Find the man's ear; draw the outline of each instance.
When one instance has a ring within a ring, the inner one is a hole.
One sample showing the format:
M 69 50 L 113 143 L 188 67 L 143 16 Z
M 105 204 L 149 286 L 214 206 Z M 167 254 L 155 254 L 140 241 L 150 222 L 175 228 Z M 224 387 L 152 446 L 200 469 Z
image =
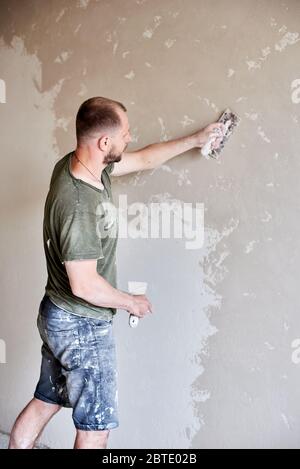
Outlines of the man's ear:
M 106 152 L 108 148 L 109 149 L 111 144 L 110 139 L 108 136 L 102 136 L 98 141 L 98 148 L 102 151 Z

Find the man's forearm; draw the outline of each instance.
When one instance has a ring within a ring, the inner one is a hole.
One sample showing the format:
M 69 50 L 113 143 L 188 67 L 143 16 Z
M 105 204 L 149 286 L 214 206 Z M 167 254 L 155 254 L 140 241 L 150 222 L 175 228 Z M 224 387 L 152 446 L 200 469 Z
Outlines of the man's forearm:
M 96 306 L 102 307 L 123 309 L 131 312 L 133 304 L 133 299 L 131 295 L 115 288 L 108 283 L 104 278 L 97 274 L 89 283 L 88 285 L 75 293 L 75 295 Z
M 197 142 L 195 135 L 189 135 L 189 136 L 176 139 L 165 142 L 151 144 L 137 151 L 141 154 L 145 165 L 145 169 L 152 169 L 157 167 L 163 164 L 167 161 L 174 157 L 195 147 Z

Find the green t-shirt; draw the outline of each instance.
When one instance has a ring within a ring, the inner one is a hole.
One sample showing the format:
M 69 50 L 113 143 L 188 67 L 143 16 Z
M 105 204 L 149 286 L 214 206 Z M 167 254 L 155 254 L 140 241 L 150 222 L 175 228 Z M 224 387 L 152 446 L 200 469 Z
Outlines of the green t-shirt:
M 76 178 L 70 173 L 70 162 L 73 152 L 71 152 L 56 163 L 52 174 L 49 191 L 46 199 L 44 211 L 43 235 L 48 277 L 45 293 L 50 297 L 51 301 L 59 307 L 71 313 L 82 316 L 110 320 L 117 313 L 115 308 L 99 307 L 83 300 L 72 293 L 64 261 L 87 259 L 97 259 L 97 272 L 107 280 L 113 287 L 117 288 L 116 253 L 118 226 L 116 213 L 109 209 L 113 205 L 110 177 L 114 164 L 112 163 L 103 170 L 101 177 L 105 190 L 101 190 L 86 182 Z

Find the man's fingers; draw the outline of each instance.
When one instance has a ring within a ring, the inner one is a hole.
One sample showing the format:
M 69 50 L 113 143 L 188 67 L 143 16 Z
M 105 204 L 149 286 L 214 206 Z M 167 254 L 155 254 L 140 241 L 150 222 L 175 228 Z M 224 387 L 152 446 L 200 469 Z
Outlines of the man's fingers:
M 139 306 L 140 310 L 137 314 L 138 316 L 142 318 L 146 316 L 148 314 L 153 313 L 153 308 L 151 303 L 145 298 L 145 300 L 144 301 L 140 301 L 140 305 Z
M 225 130 L 225 125 L 222 123 L 215 123 L 214 125 L 213 123 L 212 131 L 216 133 L 216 134 L 223 135 Z
M 214 145 L 212 145 L 214 149 L 218 148 L 219 147 L 222 140 L 222 138 L 217 138 L 213 144 Z
M 224 130 L 224 127 L 222 123 L 221 126 L 215 127 L 211 130 L 211 133 L 216 135 L 217 136 L 223 136 L 225 128 Z

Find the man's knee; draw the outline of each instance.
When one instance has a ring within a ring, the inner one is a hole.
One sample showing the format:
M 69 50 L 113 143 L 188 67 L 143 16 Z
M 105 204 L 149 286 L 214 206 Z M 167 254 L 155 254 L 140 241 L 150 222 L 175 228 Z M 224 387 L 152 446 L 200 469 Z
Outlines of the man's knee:
M 77 433 L 75 443 L 75 448 L 106 448 L 110 431 L 111 430 L 91 431 L 85 431 L 77 429 Z
M 85 439 L 107 439 L 109 436 L 110 430 L 92 431 L 86 431 L 77 429 L 77 436 L 78 436 Z
M 33 399 L 35 407 L 38 413 L 50 415 L 55 414 L 62 408 L 60 405 L 56 404 L 48 403 L 36 398 Z

